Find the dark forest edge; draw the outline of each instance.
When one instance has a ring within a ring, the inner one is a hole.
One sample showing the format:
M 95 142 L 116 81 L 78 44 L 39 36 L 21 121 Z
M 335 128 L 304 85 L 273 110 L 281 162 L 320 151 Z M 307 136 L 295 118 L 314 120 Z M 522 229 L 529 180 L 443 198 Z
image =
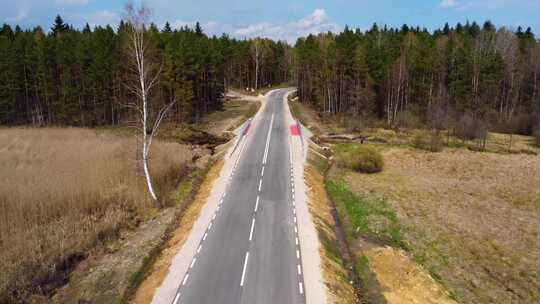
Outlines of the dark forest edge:
M 410 127 L 427 126 L 433 129 L 460 129 L 463 138 L 483 138 L 488 130 L 529 135 L 539 133 L 540 109 L 539 81 L 540 63 L 540 46 L 530 28 L 512 31 L 504 27 L 498 29 L 488 20 L 481 28 L 476 22 L 444 27 L 433 32 L 404 25 L 399 29 L 374 26 L 365 32 L 346 28 L 340 33 L 326 33 L 299 38 L 294 48 L 285 42 L 262 39 L 238 40 L 225 35 L 208 37 L 198 23 L 194 28 L 184 27 L 173 30 L 167 22 L 161 30 L 153 23 L 147 29 L 152 60 L 160 67 L 159 89 L 154 92 L 152 106 L 157 109 L 174 98 L 178 101 L 170 113 L 169 121 L 180 123 L 198 122 L 206 113 L 220 109 L 225 91 L 229 88 L 259 88 L 282 83 L 296 83 L 300 101 L 311 105 L 321 113 L 328 115 L 343 114 L 349 118 L 351 125 L 359 127 L 376 124 L 392 127 Z M 121 21 L 116 31 L 110 26 L 90 28 L 87 24 L 81 31 L 68 25 L 58 16 L 48 34 L 40 26 L 27 31 L 4 24 L 0 34 L 0 125 L 65 125 L 90 127 L 131 123 L 132 114 L 121 105 L 134 97 L 125 84 L 130 80 L 125 48 L 127 24 Z
M 128 85 L 132 72 L 126 63 L 130 60 L 126 51 L 128 24 L 122 20 L 116 30 L 110 26 L 90 28 L 88 24 L 81 30 L 75 29 L 57 16 L 51 29 L 47 32 L 40 27 L 24 30 L 17 26 L 13 29 L 5 23 L 0 32 L 0 125 L 30 125 L 34 126 L 63 125 L 89 127 L 130 124 L 134 115 L 123 105 L 135 98 Z M 191 123 L 200 121 L 204 115 L 221 108 L 225 92 L 229 87 L 246 88 L 258 88 L 289 81 L 291 77 L 286 59 L 291 58 L 291 47 L 283 42 L 276 42 L 266 39 L 242 40 L 233 39 L 225 35 L 208 37 L 198 23 L 194 28 L 183 27 L 174 31 L 167 22 L 161 30 L 153 23 L 146 29 L 149 57 L 160 70 L 159 85 L 152 95 L 152 110 L 156 111 L 174 99 L 178 101 L 169 114 L 169 121 L 177 123 Z

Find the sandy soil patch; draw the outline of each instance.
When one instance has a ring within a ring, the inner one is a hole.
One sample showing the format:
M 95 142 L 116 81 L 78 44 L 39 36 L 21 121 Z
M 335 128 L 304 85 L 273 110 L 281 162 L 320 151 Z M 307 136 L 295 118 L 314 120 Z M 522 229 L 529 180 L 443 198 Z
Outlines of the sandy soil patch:
M 403 251 L 388 247 L 384 248 L 375 248 L 364 252 L 368 259 L 370 268 L 375 274 L 380 284 L 386 299 L 390 304 L 410 304 L 414 303 L 433 304 L 452 304 L 457 303 L 450 299 L 448 293 L 435 282 L 424 270 L 411 260 Z

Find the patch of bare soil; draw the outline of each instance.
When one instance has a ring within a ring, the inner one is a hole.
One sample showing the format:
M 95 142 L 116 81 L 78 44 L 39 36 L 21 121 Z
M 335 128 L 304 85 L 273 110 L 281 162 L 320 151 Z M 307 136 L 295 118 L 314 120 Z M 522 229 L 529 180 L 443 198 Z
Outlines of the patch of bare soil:
M 152 265 L 145 278 L 139 286 L 130 303 L 141 304 L 151 303 L 153 297 L 156 289 L 161 285 L 167 274 L 173 258 L 182 247 L 189 234 L 193 225 L 198 217 L 208 198 L 211 192 L 214 182 L 219 176 L 223 164 L 223 160 L 219 160 L 211 167 L 204 179 L 194 199 L 184 212 L 177 226 L 166 245 Z
M 414 262 L 401 250 L 388 247 L 377 247 L 363 252 L 369 261 L 369 268 L 375 274 L 378 281 L 381 286 L 382 292 L 387 302 L 391 304 L 411 304 L 415 303 L 432 304 L 455 304 L 455 301 L 450 299 L 448 293 L 423 269 Z
M 433 277 L 443 283 L 458 301 L 466 303 L 540 303 L 540 186 L 540 157 L 521 154 L 517 155 L 472 152 L 462 149 L 448 149 L 440 153 L 429 153 L 407 148 L 389 148 L 383 152 L 386 166 L 384 172 L 374 175 L 350 173 L 346 178 L 352 190 L 363 195 L 384 196 L 398 212 L 400 220 L 404 225 L 403 235 L 417 262 L 421 263 Z
M 320 249 L 321 262 L 325 284 L 329 293 L 328 296 L 330 303 L 339 304 L 349 304 L 356 303 L 356 295 L 353 287 L 349 282 L 349 275 L 340 256 L 337 239 L 333 228 L 336 224 L 331 213 L 332 206 L 326 194 L 323 177 L 313 166 L 307 165 L 304 174 L 308 188 L 309 205 L 309 209 L 313 217 L 315 226 L 318 232 L 320 241 L 322 245 Z

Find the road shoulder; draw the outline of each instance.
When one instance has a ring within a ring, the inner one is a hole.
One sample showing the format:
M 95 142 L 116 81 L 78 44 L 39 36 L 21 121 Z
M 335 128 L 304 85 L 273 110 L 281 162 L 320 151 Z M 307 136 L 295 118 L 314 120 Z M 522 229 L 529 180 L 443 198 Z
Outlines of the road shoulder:
M 304 170 L 307 154 L 307 138 L 301 134 L 298 136 L 290 136 L 290 143 L 291 157 L 293 166 L 294 184 L 296 190 L 296 205 L 298 224 L 298 230 L 302 255 L 302 266 L 304 270 L 304 281 L 306 293 L 306 304 L 320 304 L 327 303 L 327 297 L 328 291 L 323 279 L 321 264 L 320 250 L 321 246 L 314 223 L 313 217 L 308 208 L 308 198 L 306 194 L 306 186 L 304 174 Z M 287 125 L 292 126 L 297 124 L 290 111 L 288 103 L 288 96 L 294 91 L 290 91 L 285 95 L 283 100 L 284 104 L 285 118 Z

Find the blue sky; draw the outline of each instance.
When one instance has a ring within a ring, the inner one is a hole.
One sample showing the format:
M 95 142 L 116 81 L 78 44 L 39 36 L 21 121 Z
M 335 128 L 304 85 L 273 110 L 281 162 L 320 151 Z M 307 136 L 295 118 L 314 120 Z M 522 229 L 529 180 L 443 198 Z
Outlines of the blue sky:
M 152 21 L 161 26 L 168 21 L 174 26 L 190 25 L 199 20 L 207 33 L 220 35 L 223 31 L 239 38 L 260 36 L 293 41 L 299 36 L 328 30 L 339 31 L 346 25 L 367 29 L 375 22 L 392 26 L 399 26 L 404 23 L 423 26 L 431 30 L 443 26 L 446 21 L 452 24 L 468 20 L 482 22 L 489 19 L 499 26 L 504 25 L 515 29 L 519 25 L 532 27 L 534 31 L 540 33 L 540 0 L 335 0 L 331 1 L 313 0 L 275 0 L 271 1 L 249 0 L 178 0 L 174 1 L 160 0 L 144 1 L 153 11 Z M 92 25 L 105 24 L 117 24 L 122 15 L 123 1 L 107 0 L 0 0 L 0 22 L 30 27 L 40 25 L 48 29 L 56 14 L 60 14 L 65 21 L 78 27 L 88 23 Z

